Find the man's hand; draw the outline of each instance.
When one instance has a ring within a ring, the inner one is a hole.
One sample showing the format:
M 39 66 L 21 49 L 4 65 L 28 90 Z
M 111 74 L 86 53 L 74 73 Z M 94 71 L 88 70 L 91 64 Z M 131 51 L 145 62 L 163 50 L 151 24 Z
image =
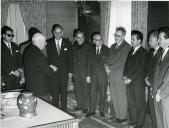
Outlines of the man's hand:
M 87 83 L 91 83 L 91 78 L 90 77 L 86 77 L 86 81 Z
M 130 84 L 131 83 L 131 79 L 126 77 L 124 78 L 123 76 L 124 83 L 126 84 Z
M 107 75 L 111 74 L 110 73 L 110 69 L 108 65 L 104 65 Z
M 72 79 L 73 75 L 72 73 L 68 73 L 68 78 L 71 79 Z
M 157 93 L 155 97 L 157 102 L 159 102 L 161 99 L 160 94 L 159 96 L 160 90 L 158 91 L 157 89 Z
M 145 82 L 149 87 L 151 85 L 148 79 L 150 78 L 148 77 L 145 78 Z
M 21 70 L 15 70 L 14 73 L 15 76 L 18 77 L 19 77 L 21 72 L 19 71 Z
M 58 68 L 53 65 L 49 65 L 50 68 L 55 72 L 56 72 Z

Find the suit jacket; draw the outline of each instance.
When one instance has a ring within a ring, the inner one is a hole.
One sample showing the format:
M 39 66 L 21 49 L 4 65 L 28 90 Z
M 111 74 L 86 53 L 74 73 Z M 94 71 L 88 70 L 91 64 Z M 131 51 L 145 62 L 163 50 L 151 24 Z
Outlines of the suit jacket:
M 12 70 L 14 71 L 18 69 L 18 68 L 22 68 L 21 54 L 19 53 L 19 49 L 17 45 L 15 43 L 11 42 L 11 47 L 13 55 L 11 55 L 10 49 L 6 46 L 5 42 L 1 39 L 1 54 L 2 52 L 1 57 L 1 76 L 9 76 L 9 75 Z
M 96 74 L 97 75 L 101 76 L 99 77 L 105 80 L 107 78 L 107 74 L 104 67 L 106 60 L 109 54 L 109 48 L 107 46 L 103 45 L 102 46 L 100 52 L 97 56 L 96 53 L 96 46 L 92 46 L 90 50 L 88 55 L 87 66 L 87 72 L 86 76 L 88 77 L 95 78 Z
M 152 48 L 150 49 L 147 55 L 147 59 L 146 70 L 146 77 L 150 77 L 148 79 L 152 87 L 152 83 L 153 81 L 155 68 L 160 58 L 161 52 L 162 52 L 162 48 L 160 47 L 154 56 L 153 52 L 154 54 L 154 49 Z
M 111 76 L 114 80 L 118 81 L 122 80 L 124 67 L 125 63 L 127 59 L 127 56 L 131 48 L 131 46 L 125 41 L 123 41 L 121 45 L 116 49 L 116 44 L 113 44 L 111 47 L 109 54 L 109 56 L 106 62 L 110 68 L 111 72 Z
M 164 76 L 162 84 L 161 84 L 159 89 L 160 91 L 160 96 L 162 99 L 166 99 L 164 98 L 169 97 L 169 65 L 167 69 L 167 70 Z
M 154 94 L 155 96 L 156 92 L 160 87 L 163 82 L 164 77 L 169 66 L 169 51 L 168 51 L 161 62 L 162 63 L 158 63 L 157 68 L 156 66 L 155 73 L 153 83 L 154 90 Z
M 26 86 L 29 90 L 33 91 L 36 95 L 41 96 L 45 95 L 49 93 L 49 84 L 50 76 L 51 76 L 53 72 L 51 68 L 50 68 L 47 60 L 43 54 L 40 50 L 40 49 L 35 46 L 36 45 L 31 44 L 25 51 L 23 55 L 24 62 L 25 76 L 26 81 Z
M 55 38 L 51 38 L 47 40 L 47 46 L 46 46 L 48 57 L 49 64 L 51 64 L 57 67 L 58 69 L 57 73 L 58 72 L 61 72 L 62 74 L 67 75 L 67 73 L 72 73 L 73 69 L 73 56 L 71 43 L 67 40 L 63 38 L 62 37 L 62 42 L 61 46 L 60 55 L 58 55 L 57 48 L 55 42 Z
M 74 77 L 79 77 L 77 76 L 84 77 L 85 79 L 86 73 L 87 57 L 89 49 L 90 49 L 90 45 L 88 45 L 85 41 L 83 44 L 79 46 L 76 42 L 75 45 L 73 47 L 73 73 Z
M 126 76 L 131 79 L 131 84 L 140 85 L 144 84 L 145 72 L 146 62 L 147 52 L 142 46 L 134 53 L 136 54 L 132 55 L 133 51 L 133 49 L 131 50 L 130 51 L 128 55 L 126 63 L 124 68 L 123 75 L 124 76 Z

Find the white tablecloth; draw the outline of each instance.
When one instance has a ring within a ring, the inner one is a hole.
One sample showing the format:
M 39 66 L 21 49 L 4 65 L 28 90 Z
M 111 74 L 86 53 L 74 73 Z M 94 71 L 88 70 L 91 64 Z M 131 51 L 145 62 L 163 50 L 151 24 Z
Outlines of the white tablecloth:
M 37 109 L 37 116 L 36 116 L 31 119 L 27 119 L 19 116 L 19 111 L 17 107 L 8 109 L 7 111 L 11 111 L 15 116 L 4 119 L 1 119 L 1 124 L 2 128 L 23 128 L 35 126 L 40 125 L 51 123 L 58 122 L 66 120 L 74 119 L 74 117 L 58 109 L 42 100 L 38 98 Z

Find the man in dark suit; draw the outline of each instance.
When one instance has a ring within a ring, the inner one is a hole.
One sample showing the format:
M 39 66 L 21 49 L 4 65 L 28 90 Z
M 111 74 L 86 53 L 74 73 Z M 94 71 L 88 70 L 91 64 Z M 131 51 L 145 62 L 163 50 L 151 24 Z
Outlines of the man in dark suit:
M 97 32 L 93 34 L 93 41 L 94 45 L 93 46 L 90 50 L 88 54 L 87 69 L 87 75 L 86 79 L 87 83 L 90 83 L 91 81 L 90 92 L 90 98 L 89 113 L 85 116 L 89 117 L 95 114 L 95 111 L 97 103 L 97 98 L 98 94 L 100 95 L 99 104 L 100 116 L 102 117 L 106 116 L 104 114 L 105 101 L 106 99 L 107 83 L 108 85 L 107 74 L 105 68 L 104 69 L 105 62 L 107 58 L 109 53 L 109 49 L 107 46 L 103 45 L 101 34 L 98 32 Z
M 49 60 L 49 64 L 57 68 L 57 70 L 53 76 L 52 80 L 51 81 L 52 90 L 53 104 L 54 106 L 59 107 L 59 96 L 60 94 L 61 104 L 61 109 L 66 111 L 67 107 L 67 91 L 68 77 L 71 78 L 72 78 L 73 59 L 72 52 L 72 47 L 70 42 L 64 38 L 63 37 L 63 27 L 58 24 L 54 24 L 52 28 L 53 37 L 47 40 L 47 51 Z
M 123 71 L 127 56 L 131 48 L 131 47 L 125 40 L 125 36 L 126 32 L 125 28 L 121 27 L 118 27 L 116 30 L 115 37 L 115 41 L 116 43 L 112 45 L 110 51 L 109 56 L 107 60 L 107 64 L 108 68 L 110 71 L 109 75 L 110 83 L 111 99 L 112 99 L 115 112 L 116 120 L 117 123 L 121 123 L 125 121 L 126 121 L 127 115 L 127 108 L 128 110 L 127 101 L 127 95 L 126 88 L 124 85 L 122 77 L 123 77 Z
M 44 52 L 46 44 L 46 40 L 44 36 L 42 34 L 38 33 L 37 33 L 33 35 L 32 39 L 32 43 L 25 51 L 23 57 L 25 75 L 26 83 L 26 88 L 31 91 L 36 95 L 44 99 L 45 100 L 49 101 L 49 97 L 50 91 L 49 82 L 51 77 L 55 70 L 54 69 L 52 70 L 49 65 L 48 63 L 46 54 Z
M 160 90 L 160 87 L 162 83 L 167 70 L 169 66 L 169 28 L 165 27 L 159 29 L 159 35 L 158 39 L 159 43 L 159 46 L 163 48 L 162 54 L 161 55 L 159 61 L 155 70 L 154 80 L 153 82 L 154 86 L 153 91 L 156 100 L 154 102 L 155 109 L 157 122 L 157 127 L 160 128 L 167 128 L 163 123 L 163 113 L 161 102 L 159 102 L 161 98 L 160 95 L 160 94 L 162 90 Z
M 151 119 L 152 119 L 153 128 L 157 128 L 157 124 L 155 114 L 154 103 L 154 99 L 152 98 L 154 98 L 152 94 L 154 93 L 152 93 L 153 87 L 153 83 L 152 85 L 154 74 L 155 68 L 159 59 L 162 49 L 163 48 L 159 47 L 158 42 L 158 38 L 159 32 L 157 30 L 153 30 L 153 32 L 152 30 L 149 37 L 149 41 L 150 49 L 147 56 L 146 74 L 145 83 L 146 81 L 148 92 L 148 102 L 150 114 Z
M 123 74 L 124 83 L 126 84 L 127 88 L 128 105 L 129 111 L 130 120 L 129 127 L 134 128 L 142 128 L 143 126 L 145 115 L 145 109 L 146 105 L 145 98 L 145 83 L 144 81 L 145 77 L 145 73 L 146 61 L 147 51 L 141 46 L 143 38 L 143 34 L 140 31 L 134 30 L 131 33 L 131 44 L 133 48 L 132 49 L 129 53 L 127 59 L 124 69 Z
M 89 102 L 89 84 L 86 83 L 86 70 L 87 58 L 88 52 L 90 48 L 90 46 L 86 43 L 85 38 L 84 32 L 79 29 L 78 29 L 75 34 L 75 38 L 76 42 L 74 43 L 73 50 L 73 73 L 74 83 L 75 91 L 75 95 L 77 102 L 77 108 L 76 106 L 75 110 L 83 110 L 84 113 L 86 113 L 88 112 Z
M 19 54 L 19 49 L 17 45 L 13 42 L 12 43 L 13 36 L 14 38 L 13 31 L 10 27 L 6 26 L 4 26 L 3 28 L 2 26 L 1 32 L 2 36 L 1 41 L 1 54 L 2 52 L 1 59 L 1 75 L 2 81 L 0 81 L 5 83 L 5 88 L 2 90 L 10 90 L 20 88 L 20 75 L 22 71 L 21 56 L 20 52 Z

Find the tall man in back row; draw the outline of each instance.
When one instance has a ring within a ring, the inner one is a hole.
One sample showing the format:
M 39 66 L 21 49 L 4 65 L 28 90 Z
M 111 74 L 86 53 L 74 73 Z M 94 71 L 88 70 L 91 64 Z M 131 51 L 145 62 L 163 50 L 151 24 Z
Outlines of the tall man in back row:
M 110 73 L 109 75 L 110 83 L 111 99 L 112 99 L 115 112 L 116 120 L 117 123 L 121 123 L 125 121 L 126 121 L 127 115 L 127 95 L 126 88 L 124 85 L 122 77 L 123 77 L 123 71 L 127 56 L 131 48 L 131 47 L 125 40 L 126 31 L 125 28 L 121 27 L 117 27 L 119 28 L 116 28 L 116 33 L 114 34 L 115 38 L 115 44 L 112 45 L 110 51 L 109 56 L 107 60 L 107 67 Z
M 59 104 L 59 97 L 60 95 L 61 102 L 61 109 L 66 111 L 67 107 L 67 91 L 68 77 L 71 78 L 72 78 L 72 56 L 72 47 L 70 42 L 64 38 L 63 37 L 63 28 L 62 26 L 58 24 L 54 24 L 52 28 L 53 37 L 47 40 L 47 50 L 49 61 L 49 65 L 50 65 L 57 68 L 57 71 L 55 72 L 51 81 L 51 91 L 53 99 L 53 105 L 57 107 L 60 107 Z

